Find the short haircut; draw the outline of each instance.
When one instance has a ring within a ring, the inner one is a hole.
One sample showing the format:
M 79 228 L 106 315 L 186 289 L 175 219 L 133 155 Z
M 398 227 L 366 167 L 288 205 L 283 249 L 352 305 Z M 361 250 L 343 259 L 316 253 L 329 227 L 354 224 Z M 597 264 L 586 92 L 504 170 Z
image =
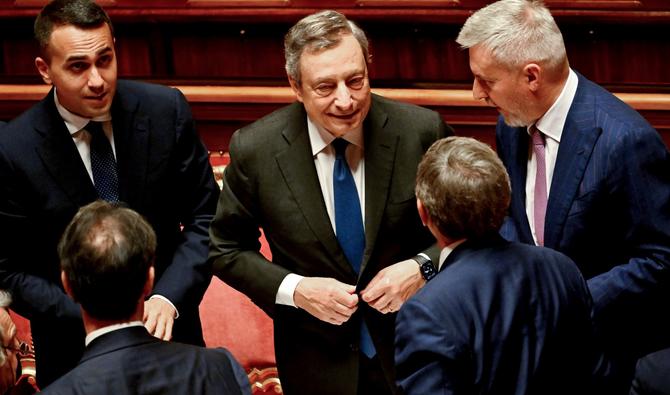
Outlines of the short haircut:
M 326 10 L 304 17 L 289 30 L 284 39 L 285 57 L 285 66 L 287 74 L 299 84 L 301 83 L 300 64 L 301 55 L 305 51 L 315 52 L 333 47 L 340 43 L 343 35 L 352 34 L 360 45 L 366 62 L 370 61 L 368 40 L 364 32 L 353 22 L 349 20 L 341 13 L 331 10 Z
M 442 235 L 454 239 L 467 238 L 472 239 L 482 237 L 499 229 L 507 212 L 511 191 L 509 178 L 505 168 L 498 156 L 489 146 L 474 139 L 465 137 L 449 137 L 435 142 L 425 154 L 418 168 L 416 184 L 416 196 L 422 203 L 432 221 Z
M 93 1 L 89 0 L 54 0 L 45 5 L 37 17 L 34 24 L 34 35 L 40 47 L 42 55 L 48 58 L 48 53 L 47 49 L 50 41 L 51 34 L 56 27 L 68 25 L 72 25 L 82 29 L 89 29 L 96 28 L 105 23 L 108 25 L 113 36 L 113 27 L 110 19 L 106 12 L 97 4 Z
M 62 269 L 67 277 L 73 297 L 92 318 L 103 320 L 122 320 L 130 318 L 135 311 L 146 283 L 149 269 L 154 263 L 156 244 L 156 236 L 151 226 L 136 211 L 103 201 L 96 201 L 80 209 L 66 229 L 57 247 Z
M 517 67 L 529 62 L 543 63 L 552 68 L 558 68 L 566 62 L 567 56 L 562 35 L 551 14 L 541 0 L 500 0 L 477 11 L 467 19 L 456 40 L 464 48 L 470 48 L 480 44 L 491 52 L 492 56 L 503 65 L 509 68 Z

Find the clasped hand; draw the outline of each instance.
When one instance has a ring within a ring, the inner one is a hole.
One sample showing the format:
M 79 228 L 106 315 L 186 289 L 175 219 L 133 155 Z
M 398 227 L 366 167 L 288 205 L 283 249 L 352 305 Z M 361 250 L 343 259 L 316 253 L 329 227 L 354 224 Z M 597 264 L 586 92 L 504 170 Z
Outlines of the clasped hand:
M 340 325 L 349 320 L 358 307 L 359 297 L 356 293 L 355 285 L 346 284 L 332 278 L 314 277 L 305 277 L 297 285 L 294 295 L 294 302 L 297 308 L 301 308 L 320 320 L 336 325 Z M 417 263 L 413 260 L 405 260 L 384 268 L 373 278 L 364 290 L 360 292 L 360 299 L 367 303 L 373 308 L 384 314 L 398 311 L 404 302 L 421 288 L 425 282 L 420 273 Z

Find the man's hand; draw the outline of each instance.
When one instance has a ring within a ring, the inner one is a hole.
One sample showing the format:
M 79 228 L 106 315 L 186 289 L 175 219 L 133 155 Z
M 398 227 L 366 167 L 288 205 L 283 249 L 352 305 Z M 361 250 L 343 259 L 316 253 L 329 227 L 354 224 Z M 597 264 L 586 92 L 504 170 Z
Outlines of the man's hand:
M 144 314 L 143 319 L 146 329 L 154 336 L 160 339 L 168 341 L 172 339 L 172 332 L 176 311 L 168 302 L 159 298 L 150 298 L 144 302 Z
M 355 286 L 340 282 L 332 278 L 312 277 L 304 277 L 298 284 L 294 293 L 294 302 L 296 306 L 306 311 L 320 320 L 336 325 L 340 325 L 348 320 L 357 309 L 358 300 L 358 296 L 355 292 Z
M 420 271 L 419 267 L 416 261 L 409 259 L 389 266 L 380 271 L 370 282 L 364 290 L 360 292 L 362 300 L 367 303 L 373 308 L 384 314 L 398 311 L 404 302 L 417 292 L 425 283 Z

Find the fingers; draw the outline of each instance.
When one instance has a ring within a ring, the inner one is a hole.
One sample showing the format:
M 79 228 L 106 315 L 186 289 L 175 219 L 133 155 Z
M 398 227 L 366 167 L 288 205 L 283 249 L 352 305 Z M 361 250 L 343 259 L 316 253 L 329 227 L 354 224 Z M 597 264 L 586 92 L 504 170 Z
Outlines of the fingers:
M 144 305 L 144 314 L 143 318 L 145 327 L 150 334 L 157 338 L 168 341 L 172 339 L 172 331 L 174 320 L 175 310 L 170 304 L 160 299 L 148 299 Z
M 317 318 L 321 320 L 332 324 L 339 325 L 347 321 L 356 310 L 358 303 L 358 296 L 355 292 L 355 286 L 349 284 L 345 284 L 331 278 L 305 277 L 298 284 L 294 293 L 294 302 L 297 307 L 301 308 Z

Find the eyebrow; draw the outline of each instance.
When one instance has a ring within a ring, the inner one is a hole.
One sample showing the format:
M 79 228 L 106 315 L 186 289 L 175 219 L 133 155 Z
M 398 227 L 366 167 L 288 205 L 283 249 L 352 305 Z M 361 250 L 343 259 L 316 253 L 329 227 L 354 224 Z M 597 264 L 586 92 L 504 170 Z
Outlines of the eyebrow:
M 76 61 L 85 60 L 89 57 L 85 55 L 73 55 L 75 56 L 71 56 L 66 59 L 66 62 L 71 62 Z M 112 51 L 112 48 L 108 46 L 102 48 L 95 53 L 96 57 L 107 53 Z

